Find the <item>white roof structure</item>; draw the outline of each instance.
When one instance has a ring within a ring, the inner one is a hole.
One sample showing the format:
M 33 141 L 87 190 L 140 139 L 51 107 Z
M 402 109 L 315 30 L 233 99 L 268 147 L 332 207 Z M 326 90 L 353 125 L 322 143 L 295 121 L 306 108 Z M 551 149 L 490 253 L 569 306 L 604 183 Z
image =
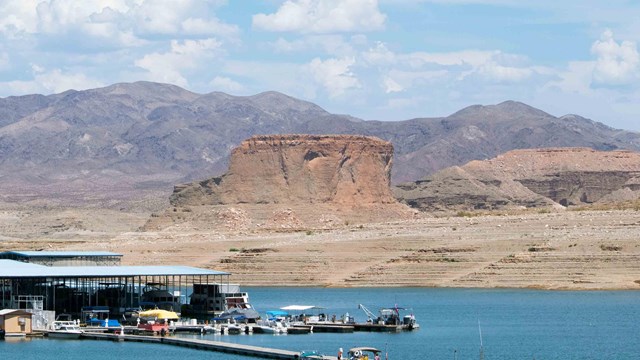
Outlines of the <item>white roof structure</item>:
M 104 257 L 108 256 L 117 257 L 122 257 L 122 254 L 104 251 L 7 251 L 3 252 L 0 252 L 0 256 L 9 255 L 14 255 L 22 257 L 31 257 L 35 258 L 40 257 L 64 257 L 62 258 L 71 257 Z
M 150 276 L 187 275 L 199 276 L 214 275 L 230 275 L 230 273 L 220 271 L 184 266 L 75 266 L 53 267 L 11 260 L 0 260 L 0 278 L 23 278 L 46 277 L 97 277 L 95 278 L 107 277 Z

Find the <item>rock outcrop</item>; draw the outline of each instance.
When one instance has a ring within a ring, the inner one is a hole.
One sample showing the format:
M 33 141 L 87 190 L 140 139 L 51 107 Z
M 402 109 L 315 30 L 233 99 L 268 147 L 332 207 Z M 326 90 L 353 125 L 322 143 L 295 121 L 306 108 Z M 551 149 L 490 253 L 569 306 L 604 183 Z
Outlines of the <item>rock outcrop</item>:
M 350 205 L 396 203 L 390 188 L 390 180 L 393 152 L 391 143 L 372 137 L 345 135 L 267 135 L 253 137 L 242 142 L 232 153 L 228 172 L 222 176 L 199 182 L 176 186 L 171 199 L 171 205 L 200 205 L 265 204 L 302 203 L 332 203 Z
M 411 211 L 396 200 L 390 188 L 393 148 L 392 143 L 373 137 L 346 135 L 264 135 L 252 137 L 244 141 L 232 151 L 229 169 L 224 175 L 197 182 L 176 186 L 170 200 L 173 209 L 151 221 L 148 225 L 157 228 L 177 223 L 199 221 L 198 227 L 210 225 L 226 218 L 218 215 L 227 213 L 233 208 L 233 213 L 241 212 L 248 221 L 240 222 L 243 228 L 261 227 L 294 229 L 388 220 L 390 214 L 410 217 Z M 167 216 L 172 220 L 167 223 Z
M 544 149 L 514 150 L 489 160 L 471 162 L 461 167 L 448 168 L 420 181 L 400 185 L 395 190 L 396 196 L 411 206 L 424 210 L 459 209 L 492 209 L 508 207 L 530 207 L 582 205 L 598 202 L 610 202 L 636 200 L 640 198 L 640 189 L 638 185 L 640 174 L 640 153 L 625 151 L 598 151 L 586 148 L 552 148 Z

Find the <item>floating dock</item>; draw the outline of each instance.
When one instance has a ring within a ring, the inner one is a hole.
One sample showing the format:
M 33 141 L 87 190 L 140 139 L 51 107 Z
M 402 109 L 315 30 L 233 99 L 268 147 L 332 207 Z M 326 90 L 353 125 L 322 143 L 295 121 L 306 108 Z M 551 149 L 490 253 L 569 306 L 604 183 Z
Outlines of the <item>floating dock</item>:
M 357 331 L 380 332 L 399 332 L 403 330 L 403 326 L 399 325 L 373 324 L 371 323 L 358 323 L 354 325 L 354 330 Z
M 311 331 L 315 333 L 325 332 L 326 333 L 353 333 L 355 328 L 353 324 L 331 323 L 327 323 L 325 322 L 319 323 L 310 322 L 305 325 L 311 327 Z
M 122 335 L 103 333 L 96 333 L 86 332 L 81 335 L 81 339 L 120 341 L 126 341 L 163 344 L 197 349 L 202 350 L 235 354 L 247 356 L 258 357 L 272 359 L 300 359 L 300 353 L 288 350 L 277 349 L 238 344 L 207 340 L 191 339 L 171 337 L 146 336 L 132 335 Z M 337 360 L 337 358 L 332 356 L 323 356 L 327 360 Z

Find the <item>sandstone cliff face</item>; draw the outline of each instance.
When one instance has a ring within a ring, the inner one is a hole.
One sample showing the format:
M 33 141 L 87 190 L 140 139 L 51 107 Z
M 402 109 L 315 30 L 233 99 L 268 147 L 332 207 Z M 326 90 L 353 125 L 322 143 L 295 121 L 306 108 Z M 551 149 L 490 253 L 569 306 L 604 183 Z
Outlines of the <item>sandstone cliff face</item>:
M 228 172 L 222 176 L 191 184 L 176 186 L 170 202 L 174 205 L 187 205 L 214 204 L 219 205 L 242 204 L 327 203 L 351 205 L 396 203 L 390 189 L 390 179 L 393 151 L 391 143 L 372 137 L 341 135 L 330 136 L 302 135 L 272 135 L 270 136 L 256 136 L 244 141 L 232 153 Z
M 587 204 L 602 201 L 613 202 L 640 198 L 637 185 L 640 174 L 640 153 L 625 151 L 597 151 L 586 148 L 553 148 L 544 149 L 514 150 L 489 160 L 471 162 L 455 170 L 447 169 L 421 181 L 401 185 L 395 191 L 397 196 L 411 206 L 425 210 L 449 208 L 457 209 L 500 208 L 514 206 L 536 207 L 545 206 L 565 206 Z
M 168 229 L 173 226 L 206 229 L 250 230 L 255 229 L 297 229 L 324 228 L 384 221 L 413 217 L 413 211 L 396 200 L 390 188 L 393 149 L 392 144 L 374 137 L 346 135 L 267 135 L 250 137 L 232 151 L 228 173 L 199 182 L 176 186 L 170 200 L 172 207 L 162 214 L 155 214 L 144 227 L 148 229 Z

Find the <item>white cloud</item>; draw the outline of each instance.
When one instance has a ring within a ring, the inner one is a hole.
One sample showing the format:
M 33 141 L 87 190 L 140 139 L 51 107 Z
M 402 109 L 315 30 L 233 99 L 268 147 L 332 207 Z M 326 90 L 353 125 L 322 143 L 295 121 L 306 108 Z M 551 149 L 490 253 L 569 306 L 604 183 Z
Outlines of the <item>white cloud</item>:
M 491 81 L 500 82 L 519 82 L 527 79 L 533 75 L 533 69 L 500 65 L 495 61 L 488 61 L 480 66 L 478 69 L 479 74 Z
M 136 46 L 144 43 L 137 39 L 156 35 L 198 35 L 234 37 L 240 32 L 237 26 L 222 22 L 209 10 L 218 5 L 214 2 L 195 0 L 167 1 L 161 0 L 112 0 L 90 1 L 64 0 L 4 0 L 0 12 L 0 32 L 9 37 L 15 37 L 29 35 L 52 35 L 69 34 L 95 37 L 120 40 L 119 46 Z
M 102 82 L 89 78 L 85 74 L 79 73 L 74 73 L 64 72 L 58 68 L 51 71 L 40 73 L 35 76 L 35 82 L 45 89 L 49 92 L 58 93 L 71 89 L 82 90 L 104 86 Z
M 0 7 L 0 32 L 9 37 L 14 37 L 19 36 L 24 33 L 32 33 L 37 30 L 38 20 L 38 16 L 36 10 L 39 0 L 5 0 Z
M 383 29 L 387 15 L 382 14 L 378 8 L 377 0 L 286 0 L 275 14 L 257 14 L 253 16 L 253 27 L 269 31 L 289 31 L 305 33 L 359 32 Z
M 355 63 L 355 59 L 351 58 L 345 58 L 339 59 L 333 58 L 322 61 L 318 58 L 312 60 L 308 67 L 310 72 L 317 83 L 323 86 L 331 98 L 344 94 L 347 90 L 360 87 L 360 83 L 356 77 L 350 69 Z
M 396 61 L 396 57 L 394 53 L 387 48 L 385 44 L 381 42 L 377 42 L 375 47 L 370 48 L 370 49 L 362 54 L 363 59 L 368 63 L 374 65 L 388 65 L 392 64 Z
M 219 91 L 225 92 L 233 94 L 237 94 L 243 92 L 245 90 L 243 85 L 227 77 L 216 76 L 210 83 L 214 90 Z
M 175 84 L 183 87 L 188 85 L 188 80 L 181 74 L 185 70 L 191 70 L 203 65 L 203 61 L 212 59 L 221 54 L 222 54 L 221 43 L 215 39 L 205 39 L 203 40 L 187 40 L 180 42 L 175 40 L 171 41 L 171 46 L 170 51 L 162 53 L 157 52 L 149 54 L 135 61 L 135 65 L 148 71 L 148 80 Z
M 239 79 L 243 79 L 244 94 L 249 95 L 270 90 L 277 91 L 297 97 L 310 100 L 317 99 L 319 83 L 318 85 L 309 70 L 308 64 L 300 64 L 293 62 L 284 62 L 246 61 L 230 60 L 225 62 L 220 71 L 225 74 Z
M 588 61 L 573 61 L 568 64 L 566 70 L 558 72 L 559 80 L 553 80 L 544 85 L 544 89 L 550 89 L 557 88 L 566 93 L 573 94 L 579 94 L 586 95 L 592 93 L 591 88 L 592 76 L 596 62 Z
M 496 51 L 489 51 L 466 50 L 462 51 L 459 51 L 443 53 L 438 53 L 416 52 L 407 54 L 402 56 L 403 60 L 407 62 L 414 68 L 420 68 L 430 63 L 446 66 L 455 66 L 468 65 L 475 68 L 485 63 L 500 52 Z
M 590 51 L 597 56 L 596 64 L 593 73 L 594 85 L 610 86 L 627 85 L 636 82 L 640 77 L 640 56 L 635 43 L 628 41 L 624 41 L 619 44 L 615 41 L 611 30 L 605 30 L 599 40 L 595 41 Z
M 17 80 L 0 83 L 3 91 L 12 94 L 43 93 L 47 94 L 54 93 L 59 93 L 70 89 L 81 90 L 105 86 L 105 84 L 97 80 L 88 77 L 82 73 L 76 72 L 64 71 L 60 69 L 55 69 L 48 71 L 43 67 L 33 64 L 32 67 L 33 79 L 27 81 Z
M 548 69 L 527 65 L 528 61 L 524 56 L 504 53 L 500 51 L 485 51 L 467 50 L 447 53 L 435 53 L 419 52 L 404 54 L 395 54 L 383 52 L 384 56 L 373 57 L 385 60 L 395 65 L 395 69 L 408 73 L 415 73 L 417 78 L 427 79 L 447 77 L 452 81 L 462 81 L 471 77 L 479 77 L 485 81 L 494 82 L 522 82 L 537 74 L 547 73 Z M 364 58 L 371 58 L 370 51 Z
M 391 93 L 400 92 L 404 90 L 404 88 L 393 79 L 391 77 L 387 76 L 383 79 L 383 84 L 385 88 L 385 93 Z
M 213 19 L 207 20 L 199 18 L 189 18 L 181 22 L 181 27 L 185 34 L 204 35 L 216 35 L 230 37 L 238 36 L 239 28 L 235 25 L 226 24 L 215 18 Z

